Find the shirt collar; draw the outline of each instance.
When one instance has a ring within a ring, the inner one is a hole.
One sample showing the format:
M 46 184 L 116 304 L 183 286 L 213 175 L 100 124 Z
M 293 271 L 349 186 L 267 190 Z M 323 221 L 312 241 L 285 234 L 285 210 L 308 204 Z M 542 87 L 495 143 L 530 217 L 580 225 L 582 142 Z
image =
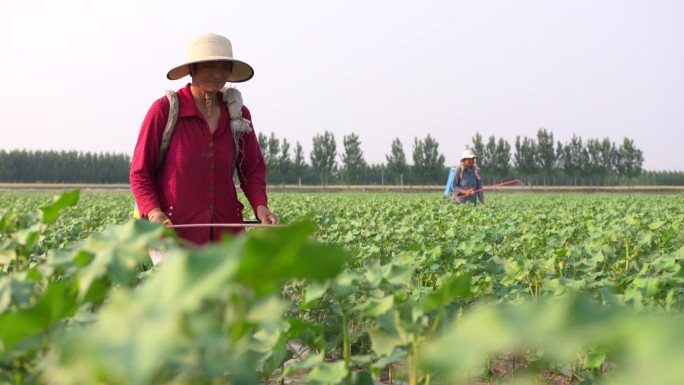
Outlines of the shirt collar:
M 179 102 L 179 117 L 185 117 L 198 115 L 199 113 L 194 103 L 190 89 L 190 82 L 184 88 L 180 89 L 177 93 L 178 98 Z
M 184 88 L 180 89 L 177 93 L 178 98 L 179 102 L 179 117 L 200 116 L 200 112 L 195 105 L 190 88 L 190 82 Z M 222 110 L 227 107 L 225 107 L 225 103 L 220 103 L 220 107 Z M 221 94 L 219 98 L 222 98 Z
M 194 102 L 190 88 L 190 82 L 184 88 L 180 89 L 177 93 L 179 104 L 179 118 L 182 117 L 201 116 L 200 112 L 197 108 Z M 229 114 L 228 109 L 226 105 L 222 100 L 222 96 L 220 92 L 219 95 L 221 102 L 219 106 L 221 110 L 221 117 L 219 123 L 221 125 L 225 124 L 225 119 L 229 119 Z

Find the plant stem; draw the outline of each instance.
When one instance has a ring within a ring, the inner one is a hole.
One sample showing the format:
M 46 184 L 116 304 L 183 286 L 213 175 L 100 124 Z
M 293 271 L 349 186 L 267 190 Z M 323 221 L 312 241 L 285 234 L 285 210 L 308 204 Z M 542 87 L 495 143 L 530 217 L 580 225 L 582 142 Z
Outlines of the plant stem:
M 344 360 L 349 368 L 351 362 L 350 357 L 351 356 L 350 349 L 350 340 L 348 327 L 349 327 L 348 323 L 349 323 L 346 313 L 343 309 L 342 311 L 343 331 L 343 356 Z
M 15 365 L 15 371 L 14 376 L 15 380 L 15 384 L 19 385 L 23 384 L 23 380 L 21 370 L 21 362 L 19 359 L 15 359 L 14 363 Z
M 417 335 L 413 333 L 412 338 L 412 343 L 408 353 L 409 376 L 408 381 L 409 379 L 409 385 L 417 385 L 417 361 L 416 363 L 417 357 Z
M 625 240 L 625 273 L 627 272 L 629 265 L 629 244 L 627 240 Z
M 485 364 L 486 368 L 487 382 L 491 384 L 493 380 L 492 363 L 492 361 L 491 356 L 487 355 L 485 359 Z

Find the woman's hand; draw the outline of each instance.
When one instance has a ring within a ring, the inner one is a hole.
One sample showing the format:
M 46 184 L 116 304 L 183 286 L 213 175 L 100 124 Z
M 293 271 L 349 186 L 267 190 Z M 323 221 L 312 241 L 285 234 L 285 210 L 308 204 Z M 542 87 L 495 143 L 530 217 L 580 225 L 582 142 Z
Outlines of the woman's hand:
M 151 223 L 163 223 L 167 228 L 173 225 L 172 224 L 172 223 L 165 213 L 158 208 L 153 208 L 155 209 L 150 210 L 147 215 L 148 219 Z
M 277 220 L 277 216 L 270 211 L 269 208 L 263 205 L 259 205 L 256 209 L 256 215 L 258 220 L 263 224 L 276 224 L 278 219 Z

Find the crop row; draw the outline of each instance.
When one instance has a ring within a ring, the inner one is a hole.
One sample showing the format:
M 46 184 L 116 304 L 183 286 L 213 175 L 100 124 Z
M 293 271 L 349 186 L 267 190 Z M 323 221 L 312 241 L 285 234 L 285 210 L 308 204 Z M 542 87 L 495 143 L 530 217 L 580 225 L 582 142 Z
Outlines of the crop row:
M 3 193 L 0 208 L 0 380 L 12 383 L 118 383 L 265 383 L 292 376 L 312 384 L 367 384 L 388 372 L 411 383 L 465 383 L 476 380 L 497 381 L 493 364 L 504 361 L 518 365 L 498 381 L 548 378 L 552 375 L 597 382 L 669 384 L 682 376 L 684 331 L 681 326 L 684 280 L 684 195 L 595 195 L 491 194 L 485 206 L 461 206 L 433 194 L 273 194 L 271 206 L 290 227 L 261 230 L 202 249 L 180 247 L 168 230 L 129 218 L 132 199 L 129 194 L 79 194 L 72 191 L 54 202 L 45 194 Z M 147 252 L 150 247 L 169 249 L 169 259 L 150 270 Z

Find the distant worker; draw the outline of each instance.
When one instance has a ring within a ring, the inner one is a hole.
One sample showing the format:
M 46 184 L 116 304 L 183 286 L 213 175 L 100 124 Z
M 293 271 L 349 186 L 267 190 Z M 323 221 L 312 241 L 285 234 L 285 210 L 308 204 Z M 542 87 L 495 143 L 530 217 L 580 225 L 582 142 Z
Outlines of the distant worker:
M 478 165 L 476 163 L 476 155 L 470 150 L 465 150 L 461 156 L 460 164 L 456 167 L 452 185 L 452 196 L 456 203 L 472 203 L 477 205 L 478 198 L 481 204 L 484 204 L 484 196 L 481 178 Z

